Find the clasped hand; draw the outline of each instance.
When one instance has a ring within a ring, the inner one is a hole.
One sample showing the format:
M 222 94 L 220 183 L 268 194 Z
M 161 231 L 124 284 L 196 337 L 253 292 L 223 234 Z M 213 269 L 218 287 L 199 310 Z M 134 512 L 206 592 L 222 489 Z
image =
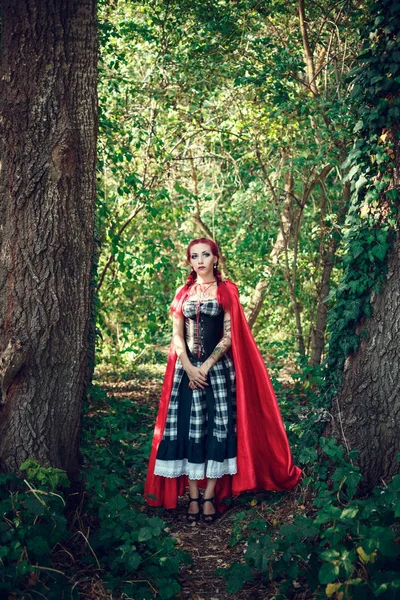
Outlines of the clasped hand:
M 185 370 L 189 378 L 189 388 L 194 389 L 199 388 L 204 389 L 207 385 L 208 387 L 207 378 L 208 371 L 204 365 L 200 367 L 196 367 L 191 365 Z

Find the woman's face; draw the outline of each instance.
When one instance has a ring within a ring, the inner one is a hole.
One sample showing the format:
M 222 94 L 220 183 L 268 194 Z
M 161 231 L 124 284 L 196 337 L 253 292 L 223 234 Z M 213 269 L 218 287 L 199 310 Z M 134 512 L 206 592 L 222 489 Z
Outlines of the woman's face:
M 207 281 L 212 280 L 213 274 L 213 265 L 217 263 L 217 258 L 212 253 L 210 246 L 207 244 L 199 243 L 192 246 L 190 250 L 190 259 L 189 263 L 193 269 L 194 269 L 198 276 Z

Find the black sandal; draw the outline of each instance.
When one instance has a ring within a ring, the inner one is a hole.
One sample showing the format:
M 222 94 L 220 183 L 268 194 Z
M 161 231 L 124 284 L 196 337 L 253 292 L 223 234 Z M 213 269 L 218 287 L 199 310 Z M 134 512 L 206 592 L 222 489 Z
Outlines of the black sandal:
M 206 514 L 202 513 L 202 516 L 203 522 L 208 523 L 206 524 L 212 523 L 218 518 L 219 514 L 216 508 L 214 501 L 215 497 L 211 497 L 213 498 L 203 499 L 203 504 L 206 502 L 211 502 L 215 510 L 215 513 L 211 514 Z
M 197 502 L 199 506 L 199 512 L 195 513 L 193 513 L 187 512 L 186 519 L 187 517 L 187 521 L 191 523 L 196 522 L 200 520 L 200 505 L 201 497 L 195 498 L 191 498 L 189 495 L 189 505 L 188 510 L 189 512 L 190 503 L 193 502 Z

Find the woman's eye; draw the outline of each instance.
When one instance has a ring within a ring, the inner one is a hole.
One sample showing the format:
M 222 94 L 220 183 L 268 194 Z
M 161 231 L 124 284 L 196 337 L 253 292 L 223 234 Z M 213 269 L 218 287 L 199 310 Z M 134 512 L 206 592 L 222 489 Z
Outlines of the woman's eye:
M 206 257 L 209 257 L 211 255 L 208 253 L 204 253 L 205 258 Z

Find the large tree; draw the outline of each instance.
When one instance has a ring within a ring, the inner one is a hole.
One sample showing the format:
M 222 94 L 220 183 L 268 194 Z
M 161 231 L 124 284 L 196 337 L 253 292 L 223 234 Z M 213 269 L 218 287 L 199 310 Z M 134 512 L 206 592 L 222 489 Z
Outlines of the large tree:
M 94 252 L 94 218 L 97 104 L 96 84 L 97 44 L 96 0 L 1 0 L 1 39 L 0 92 L 1 97 L 0 250 L 0 469 L 17 471 L 23 459 L 34 457 L 43 464 L 61 467 L 73 476 L 77 468 L 79 428 L 88 361 L 91 300 L 91 276 Z
M 400 54 L 398 50 L 398 16 L 400 5 L 399 0 L 384 0 L 371 5 L 371 26 L 366 33 L 365 46 L 355 73 L 353 97 L 357 106 L 358 118 L 355 129 L 359 137 L 349 158 L 348 165 L 353 191 L 352 204 L 347 221 L 347 253 L 345 257 L 346 270 L 336 292 L 336 303 L 331 316 L 331 332 L 329 358 L 331 390 L 341 382 L 333 404 L 333 431 L 349 449 L 356 449 L 364 480 L 364 486 L 370 488 L 390 478 L 398 469 L 397 455 L 400 451 L 400 375 L 399 364 L 400 342 L 400 249 L 398 200 L 400 196 L 400 84 L 398 75 L 400 71 Z

